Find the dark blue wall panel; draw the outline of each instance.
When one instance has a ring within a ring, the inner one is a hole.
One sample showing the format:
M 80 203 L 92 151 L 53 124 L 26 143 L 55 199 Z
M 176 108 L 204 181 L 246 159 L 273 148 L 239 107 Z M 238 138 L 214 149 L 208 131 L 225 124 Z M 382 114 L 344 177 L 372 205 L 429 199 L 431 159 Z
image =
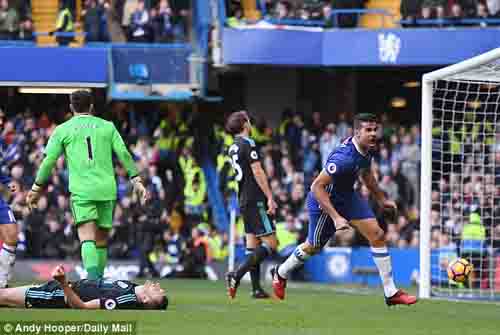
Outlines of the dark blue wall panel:
M 415 29 L 368 30 L 357 29 L 353 30 L 327 30 L 323 32 L 310 31 L 254 29 L 225 29 L 223 38 L 224 42 L 224 61 L 228 64 L 256 64 L 279 65 L 312 66 L 405 66 L 428 65 L 444 65 L 454 63 L 493 49 L 500 46 L 500 30 L 496 28 L 480 28 L 442 29 L 421 28 Z
M 322 63 L 322 33 L 315 33 L 300 31 L 270 30 L 243 30 L 225 29 L 223 37 L 223 51 L 224 61 L 228 64 L 260 64 L 283 65 L 315 65 L 320 66 Z
M 65 48 L 19 47 L 0 47 L 0 81 L 9 82 L 52 82 L 89 83 L 98 83 L 107 84 L 107 48 Z
M 180 44 L 169 48 L 167 44 L 165 47 L 145 47 L 141 48 L 135 47 L 130 48 L 126 46 L 112 47 L 113 78 L 115 82 L 124 83 L 131 83 L 135 82 L 130 73 L 130 66 L 133 64 L 143 64 L 147 66 L 152 83 L 186 84 L 189 83 L 189 65 L 188 58 L 192 50 L 190 44 Z

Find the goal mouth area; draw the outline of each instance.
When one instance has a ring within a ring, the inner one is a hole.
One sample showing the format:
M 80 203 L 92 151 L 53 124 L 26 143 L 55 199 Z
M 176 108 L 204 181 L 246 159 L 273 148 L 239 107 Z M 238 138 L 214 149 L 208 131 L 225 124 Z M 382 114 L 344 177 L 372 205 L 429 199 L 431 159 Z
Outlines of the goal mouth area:
M 420 196 L 420 298 L 434 297 L 446 299 L 465 300 L 500 301 L 500 87 L 500 48 L 484 54 L 424 75 L 422 89 L 422 148 Z M 463 286 L 449 282 L 446 270 L 448 262 L 463 257 L 473 264 L 473 272 L 468 283 Z
M 493 295 L 481 294 L 480 290 L 474 291 L 474 289 L 472 293 L 467 290 L 462 291 L 464 292 L 455 292 L 457 291 L 448 292 L 445 290 L 439 290 L 433 289 L 431 293 L 431 298 L 435 298 L 460 301 L 461 300 L 473 301 L 496 302 L 500 302 L 500 292 L 497 292 Z

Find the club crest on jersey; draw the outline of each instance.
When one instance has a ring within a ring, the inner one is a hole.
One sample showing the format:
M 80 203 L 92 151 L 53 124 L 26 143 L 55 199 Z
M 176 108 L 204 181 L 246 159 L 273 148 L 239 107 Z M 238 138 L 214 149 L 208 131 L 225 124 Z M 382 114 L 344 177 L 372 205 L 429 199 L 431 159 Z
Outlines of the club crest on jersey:
M 117 281 L 116 284 L 123 289 L 127 289 L 128 288 L 128 284 L 122 281 Z
M 327 170 L 330 174 L 334 174 L 336 172 L 337 168 L 335 163 L 331 163 L 327 165 Z
M 107 299 L 104 304 L 104 305 L 107 310 L 111 310 L 115 309 L 116 305 L 116 302 L 112 299 Z
M 256 151 L 251 151 L 250 155 L 252 159 L 257 159 L 258 157 L 258 155 Z

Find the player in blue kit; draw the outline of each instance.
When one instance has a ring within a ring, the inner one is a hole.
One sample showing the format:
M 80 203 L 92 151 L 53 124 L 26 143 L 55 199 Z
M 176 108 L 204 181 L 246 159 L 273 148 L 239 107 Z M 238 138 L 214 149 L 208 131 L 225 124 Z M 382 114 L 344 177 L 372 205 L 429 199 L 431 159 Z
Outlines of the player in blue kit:
M 309 213 L 309 224 L 307 240 L 296 248 L 294 252 L 283 264 L 275 266 L 271 271 L 273 279 L 273 287 L 275 295 L 284 300 L 287 279 L 290 272 L 302 265 L 306 260 L 320 251 L 337 230 L 347 229 L 351 226 L 357 229 L 370 243 L 373 258 L 379 272 L 384 288 L 385 299 L 387 306 L 401 304 L 410 305 L 416 303 L 417 299 L 395 286 L 392 273 L 391 259 L 386 246 L 384 231 L 380 228 L 373 212 L 366 200 L 362 199 L 358 192 L 354 190 L 354 185 L 360 176 L 380 206 L 386 210 L 397 211 L 396 203 L 386 198 L 384 193 L 379 189 L 377 182 L 370 169 L 372 155 L 377 143 L 377 133 L 378 125 L 376 117 L 371 114 L 360 114 L 354 118 L 354 136 L 347 139 L 330 154 L 320 175 L 314 180 L 307 198 L 307 205 Z
M 16 184 L 12 183 L 10 177 L 0 172 L 0 240 L 3 244 L 0 250 L 0 288 L 4 288 L 7 286 L 7 282 L 13 269 L 16 253 L 18 229 L 16 221 L 12 211 L 4 199 L 7 192 L 16 192 Z M 2 139 L 0 139 L 0 162 L 8 161 L 8 149 Z M 0 110 L 0 128 L 3 128 L 3 126 L 5 115 Z

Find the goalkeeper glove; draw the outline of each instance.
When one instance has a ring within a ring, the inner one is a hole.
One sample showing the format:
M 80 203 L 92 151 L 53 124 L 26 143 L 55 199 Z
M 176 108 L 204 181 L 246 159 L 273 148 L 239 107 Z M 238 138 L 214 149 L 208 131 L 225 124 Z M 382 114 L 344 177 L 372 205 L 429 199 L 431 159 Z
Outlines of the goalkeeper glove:
M 37 204 L 41 194 L 42 188 L 42 187 L 34 183 L 30 191 L 28 192 L 26 200 L 29 210 L 31 211 L 36 208 L 37 208 Z
M 133 186 L 133 190 L 136 195 L 139 199 L 141 205 L 145 205 L 148 199 L 149 198 L 148 193 L 140 176 L 137 176 L 131 179 L 131 181 Z

